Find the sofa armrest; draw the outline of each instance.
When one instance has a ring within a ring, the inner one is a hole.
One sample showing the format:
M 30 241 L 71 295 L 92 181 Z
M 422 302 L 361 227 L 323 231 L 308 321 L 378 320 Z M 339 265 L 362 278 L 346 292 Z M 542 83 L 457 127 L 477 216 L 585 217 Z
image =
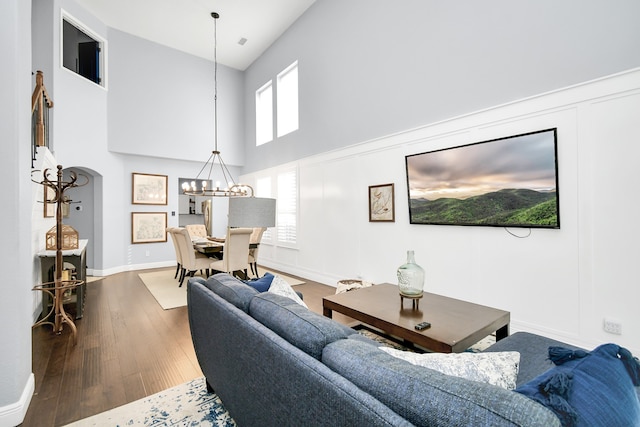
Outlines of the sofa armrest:
M 531 333 L 523 332 L 517 332 L 487 348 L 483 352 L 516 351 L 520 353 L 520 364 L 517 382 L 517 387 L 526 383 L 554 366 L 552 362 L 548 359 L 548 348 L 551 346 L 559 346 L 575 350 L 580 348 L 562 342 Z

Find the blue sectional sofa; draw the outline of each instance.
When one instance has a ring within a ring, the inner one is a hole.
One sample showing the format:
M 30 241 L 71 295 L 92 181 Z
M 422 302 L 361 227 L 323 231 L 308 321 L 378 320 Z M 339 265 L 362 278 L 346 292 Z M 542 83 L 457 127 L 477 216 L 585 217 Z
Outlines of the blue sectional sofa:
M 531 396 L 489 384 L 447 375 L 406 362 L 378 349 L 380 344 L 362 336 L 354 330 L 311 311 L 288 298 L 268 292 L 260 292 L 227 274 L 216 274 L 208 279 L 194 278 L 188 281 L 188 311 L 192 337 L 197 357 L 210 389 L 215 391 L 239 426 L 469 426 L 558 426 L 571 424 Z M 548 360 L 548 347 L 553 346 L 567 347 L 567 360 L 573 358 L 571 350 L 580 350 L 562 343 L 527 333 L 515 333 L 485 351 L 518 351 L 521 357 L 517 384 L 520 388 L 555 366 Z M 637 402 L 637 387 L 634 393 Z

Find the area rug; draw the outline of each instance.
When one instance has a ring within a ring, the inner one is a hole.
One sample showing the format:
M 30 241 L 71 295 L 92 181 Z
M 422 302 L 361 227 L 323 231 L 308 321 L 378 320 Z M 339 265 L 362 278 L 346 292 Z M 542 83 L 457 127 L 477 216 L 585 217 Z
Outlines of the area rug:
M 166 310 L 184 306 L 187 304 L 186 287 L 187 279 L 185 279 L 183 286 L 179 287 L 179 281 L 174 278 L 175 272 L 175 268 L 145 273 L 138 273 L 139 277 L 162 308 Z M 266 271 L 279 276 L 292 286 L 298 285 L 304 282 L 292 277 L 266 269 L 259 267 L 259 272 L 262 277 Z
M 139 277 L 156 300 L 160 305 L 165 310 L 187 305 L 186 283 L 188 281 L 185 279 L 183 286 L 179 288 L 179 281 L 174 279 L 175 269 L 173 269 L 138 274 Z
M 401 342 L 375 330 L 370 329 L 367 327 L 357 328 L 358 333 L 384 345 L 395 349 L 407 351 L 414 351 L 414 349 L 405 346 Z M 483 351 L 496 342 L 496 338 L 493 334 L 484 338 L 464 351 L 469 352 L 478 353 Z
M 202 377 L 113 409 L 67 425 L 67 427 L 114 426 L 151 426 L 160 427 L 179 426 L 202 427 L 206 426 L 231 427 L 236 426 L 217 395 L 207 392 L 204 378 Z

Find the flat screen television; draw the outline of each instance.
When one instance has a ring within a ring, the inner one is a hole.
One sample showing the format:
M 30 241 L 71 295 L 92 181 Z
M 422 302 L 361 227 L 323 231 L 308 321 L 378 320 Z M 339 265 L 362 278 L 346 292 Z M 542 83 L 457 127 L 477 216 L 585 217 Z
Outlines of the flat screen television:
M 560 229 L 557 147 L 557 128 L 533 132 L 405 156 L 410 220 L 410 224 L 421 224 L 545 228 Z

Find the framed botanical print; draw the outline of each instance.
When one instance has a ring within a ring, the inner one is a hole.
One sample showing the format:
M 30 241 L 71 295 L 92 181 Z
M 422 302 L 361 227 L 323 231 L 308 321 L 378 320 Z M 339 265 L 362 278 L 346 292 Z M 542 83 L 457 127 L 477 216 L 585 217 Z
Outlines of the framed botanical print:
M 131 225 L 132 235 L 132 244 L 144 243 L 167 242 L 167 234 L 166 230 L 167 226 L 167 212 L 132 212 Z
M 388 184 L 369 186 L 369 222 L 395 222 L 394 184 Z
M 132 204 L 149 205 L 167 205 L 168 189 L 168 175 L 163 175 L 136 173 L 132 173 Z

